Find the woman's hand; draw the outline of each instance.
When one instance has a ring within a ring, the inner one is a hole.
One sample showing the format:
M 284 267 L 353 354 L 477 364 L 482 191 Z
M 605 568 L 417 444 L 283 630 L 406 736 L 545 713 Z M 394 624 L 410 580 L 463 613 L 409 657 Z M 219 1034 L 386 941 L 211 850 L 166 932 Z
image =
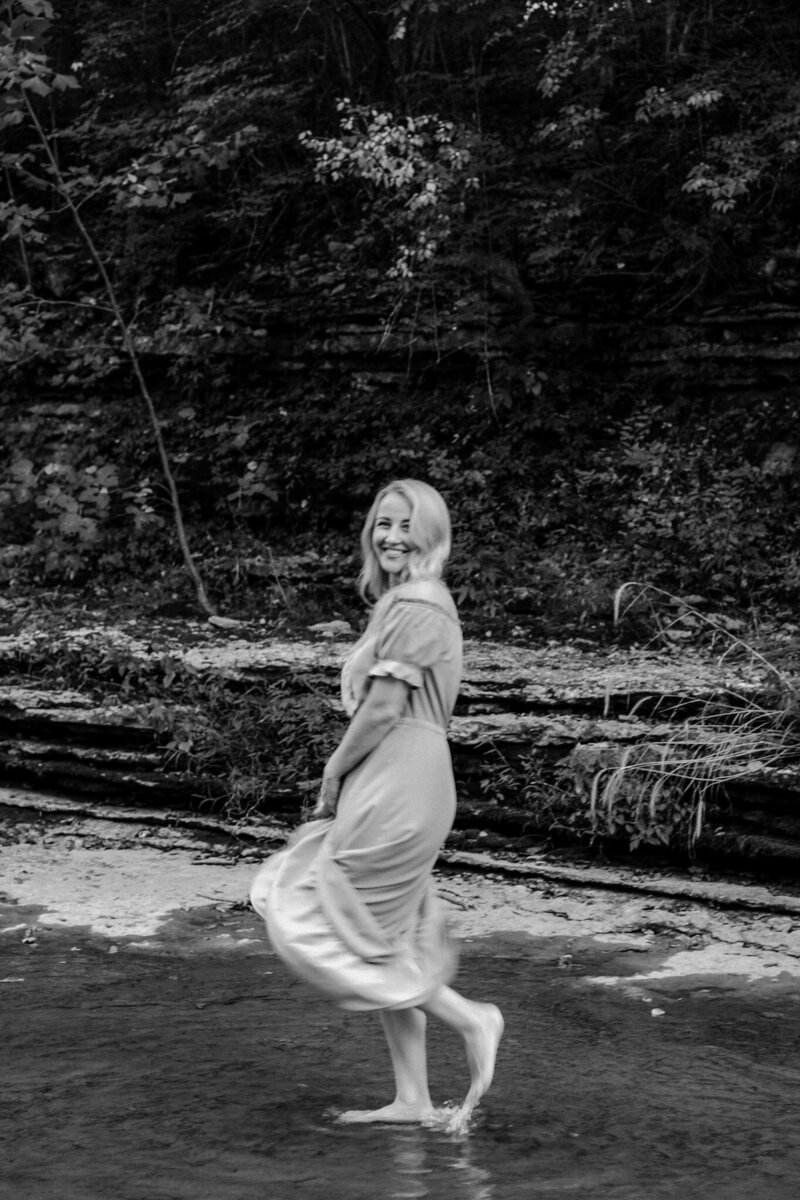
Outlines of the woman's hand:
M 311 814 L 312 819 L 330 817 L 336 814 L 339 795 L 343 781 L 355 767 L 375 749 L 397 723 L 406 706 L 409 688 L 405 682 L 388 677 L 374 679 L 344 735 L 340 744 L 325 764 L 318 800 Z
M 322 818 L 335 816 L 339 794 L 342 782 L 341 777 L 331 773 L 326 769 L 323 774 L 318 801 L 312 813 L 312 818 Z

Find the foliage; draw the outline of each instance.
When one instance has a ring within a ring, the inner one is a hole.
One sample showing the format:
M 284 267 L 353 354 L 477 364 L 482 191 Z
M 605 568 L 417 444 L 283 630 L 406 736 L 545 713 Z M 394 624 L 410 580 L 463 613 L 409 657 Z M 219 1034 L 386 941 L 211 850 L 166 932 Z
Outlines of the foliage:
M 711 6 L 671 0 L 603 6 L 576 0 L 548 8 L 553 30 L 540 67 L 539 89 L 553 104 L 553 116 L 539 127 L 539 137 L 571 174 L 569 187 L 549 200 L 550 209 L 569 213 L 575 229 L 558 249 L 558 260 L 570 269 L 618 271 L 640 297 L 654 297 L 654 284 L 681 301 L 711 287 L 734 283 L 733 247 L 783 236 L 787 191 L 796 185 L 797 90 L 794 81 L 799 46 L 790 5 L 780 2 L 759 6 L 735 4 L 723 15 Z M 592 248 L 582 229 L 596 237 Z
M 495 800 L 499 797 L 530 814 L 529 830 L 546 835 L 554 844 L 579 842 L 600 846 L 623 845 L 632 852 L 645 847 L 668 847 L 678 853 L 692 848 L 699 811 L 697 800 L 682 780 L 657 776 L 661 785 L 656 788 L 655 764 L 658 748 L 639 748 L 635 770 L 631 755 L 610 744 L 579 744 L 564 758 L 555 763 L 545 762 L 537 752 L 526 753 L 516 761 L 495 766 L 482 782 L 482 789 Z M 598 792 L 599 783 L 608 783 L 613 777 L 616 786 Z
M 5 23 L 0 26 L 0 45 L 2 52 L 3 111 L 0 115 L 0 127 L 30 124 L 35 137 L 30 158 L 40 158 L 40 177 L 34 180 L 62 201 L 99 276 L 102 289 L 115 325 L 121 332 L 122 344 L 150 421 L 150 425 L 170 499 L 177 538 L 187 570 L 195 586 L 198 605 L 208 614 L 213 613 L 187 539 L 180 500 L 151 393 L 143 373 L 139 354 L 123 311 L 117 289 L 112 282 L 98 246 L 80 211 L 78 200 L 71 185 L 73 181 L 62 169 L 57 155 L 31 99 L 32 94 L 42 99 L 50 99 L 54 93 L 78 86 L 74 77 L 56 72 L 40 47 L 54 14 L 49 0 L 19 0 L 16 9 L 13 2 L 5 4 Z M 86 540 L 91 536 L 96 523 L 80 515 L 73 497 L 66 513 L 62 513 L 57 522 L 58 533 L 76 534 Z M 137 203 L 142 203 L 142 196 L 136 191 Z M 6 171 L 12 160 L 5 159 Z M 56 497 L 52 497 L 53 503 L 60 508 Z
M 20 666 L 23 673 L 96 695 L 98 702 L 126 704 L 158 737 L 165 769 L 182 771 L 196 790 L 198 800 L 212 804 L 231 819 L 253 811 L 266 811 L 285 801 L 293 802 L 321 777 L 322 767 L 341 737 L 342 721 L 333 704 L 333 687 L 324 674 L 312 672 L 244 687 L 216 674 L 203 674 L 170 653 L 142 656 L 111 646 L 97 648 L 83 643 L 32 652 Z
M 97 544 L 102 526 L 108 519 L 112 491 L 118 487 L 117 471 L 111 464 L 91 465 L 78 471 L 67 463 L 49 462 L 37 473 L 30 460 L 22 458 L 12 462 L 7 483 L 0 490 L 0 505 L 14 503 L 21 509 L 31 509 L 34 529 L 32 557 L 43 557 L 44 574 L 63 572 L 67 577 L 74 576 L 84 564 L 85 557 Z
M 389 308 L 393 291 L 447 246 L 478 258 L 459 262 L 459 293 L 480 281 L 481 260 L 499 255 L 534 289 L 590 286 L 606 271 L 648 305 L 688 296 L 728 270 L 737 239 L 779 245 L 796 183 L 800 123 L 794 79 L 799 40 L 788 4 L 775 0 L 761 12 L 741 0 L 725 16 L 689 0 L 640 0 L 609 6 L 570 0 L 554 5 L 426 2 L 329 5 L 288 0 L 226 0 L 221 4 L 170 0 L 168 11 L 147 0 L 133 14 L 115 0 L 83 0 L 57 22 L 56 52 L 80 65 L 74 74 L 55 72 L 53 86 L 69 89 L 59 141 L 64 180 L 113 245 L 116 277 L 150 305 L 172 286 L 194 286 L 212 271 L 218 285 L 236 291 L 287 257 L 296 270 L 305 253 L 315 258 L 317 275 L 390 272 L 380 285 Z M 8 230 L 37 272 L 45 212 L 26 172 L 29 148 L 15 125 L 16 144 L 6 156 Z M 50 248 L 74 278 L 75 270 L 61 219 L 49 233 Z
M 673 774 L 666 766 L 690 761 L 675 748 L 671 760 L 661 746 L 645 746 L 621 751 L 615 747 L 577 746 L 561 766 L 561 779 L 569 788 L 573 805 L 581 815 L 594 840 L 625 842 L 632 851 L 644 846 L 668 846 L 674 849 L 690 849 L 701 831 L 709 788 L 701 796 L 693 795 L 686 783 L 696 781 L 696 776 Z
M 784 414 L 779 403 L 765 402 L 760 411 L 744 406 L 739 414 L 732 404 L 718 414 L 693 412 L 690 423 L 681 411 L 663 404 L 637 405 L 627 417 L 611 426 L 615 435 L 611 444 L 596 446 L 587 457 L 557 471 L 553 498 L 571 525 L 593 528 L 599 546 L 612 544 L 633 573 L 682 590 L 703 592 L 711 596 L 745 596 L 769 589 L 773 596 L 790 595 L 794 576 L 791 533 L 786 524 L 783 505 L 791 495 L 793 503 L 797 484 L 793 473 L 773 472 L 765 455 L 774 438 L 790 431 L 795 401 L 790 400 Z M 750 449 L 750 458 L 742 455 L 742 435 Z
M 703 831 L 709 803 L 725 793 L 726 785 L 741 779 L 753 778 L 796 762 L 800 746 L 796 718 L 783 708 L 766 707 L 749 697 L 740 696 L 709 704 L 662 743 L 646 743 L 594 756 L 574 752 L 568 767 L 576 782 L 576 792 L 588 806 L 593 825 L 611 836 L 627 835 L 632 850 L 644 841 L 672 845 L 678 840 L 691 849 Z
M 616 589 L 612 617 L 618 625 L 634 622 L 649 629 L 652 642 L 674 649 L 675 642 L 704 640 L 708 649 L 717 653 L 720 669 L 730 658 L 749 668 L 751 687 L 745 691 L 726 689 L 721 674 L 719 694 L 709 701 L 687 695 L 680 701 L 650 697 L 638 701 L 626 715 L 635 718 L 645 706 L 652 732 L 626 744 L 595 741 L 576 744 L 564 758 L 555 761 L 539 748 L 512 758 L 490 748 L 481 789 L 495 801 L 530 813 L 529 828 L 556 841 L 582 841 L 602 846 L 625 845 L 630 851 L 652 846 L 692 854 L 709 818 L 728 800 L 730 785 L 744 781 L 773 781 L 785 770 L 796 772 L 800 751 L 800 697 L 796 676 L 776 666 L 773 658 L 744 636 L 744 624 L 719 613 L 703 612 L 689 597 L 679 597 L 660 588 L 633 582 Z
M 732 781 L 761 776 L 796 762 L 800 751 L 797 685 L 722 620 L 647 584 L 625 583 L 615 594 L 614 616 L 618 622 L 643 601 L 671 606 L 660 632 L 668 637 L 676 625 L 684 625 L 687 616 L 709 633 L 715 644 L 722 644 L 721 663 L 732 654 L 743 655 L 759 670 L 760 686 L 747 694 L 732 694 L 705 703 L 662 741 L 637 744 L 621 750 L 604 750 L 587 758 L 578 748 L 569 765 L 579 794 L 588 801 L 593 823 L 604 825 L 611 834 L 623 829 L 630 834 L 632 849 L 643 840 L 657 839 L 667 845 L 678 830 L 690 848 L 702 832 L 709 801 L 722 793 Z
M 166 757 L 194 777 L 210 798 L 222 798 L 223 812 L 232 817 L 269 809 L 282 798 L 290 800 L 316 786 L 325 763 L 341 738 L 342 723 L 333 709 L 328 681 L 305 678 L 275 682 L 236 693 L 223 685 L 212 687 L 206 682 L 192 698 L 191 716 L 172 709 L 149 714 L 170 734 Z
M 95 570 L 153 569 L 165 545 L 169 501 L 130 386 L 126 353 L 133 350 L 151 392 L 193 536 L 263 554 L 264 545 L 347 553 L 368 493 L 395 473 L 420 473 L 447 493 L 459 533 L 450 574 L 462 604 L 497 624 L 511 591 L 534 623 L 543 612 L 590 623 L 609 608 L 613 580 L 632 575 L 745 603 L 791 596 L 799 571 L 789 516 L 798 500 L 795 476 L 762 468 L 772 441 L 793 439 L 798 415 L 790 371 L 725 398 L 719 412 L 702 403 L 707 380 L 676 349 L 663 371 L 644 377 L 630 364 L 666 321 L 687 320 L 706 305 L 793 301 L 800 124 L 797 78 L 800 36 L 791 0 L 715 6 L 690 0 L 632 0 L 628 3 L 420 0 L 167 0 L 78 0 L 63 7 L 27 0 L 0 5 L 3 149 L 0 153 L 0 359 L 3 367 L 2 532 L 27 554 L 29 578 L 80 579 Z M 83 405 L 83 439 L 48 445 L 45 412 L 19 413 L 55 398 Z M 70 203 L 89 232 L 120 308 L 118 316 L 70 212 Z M 108 467 L 117 479 L 99 509 L 84 481 Z M 577 331 L 602 323 L 597 344 L 559 340 L 558 325 Z M 59 501 L 42 473 L 52 462 L 61 471 Z M 23 460 L 32 464 L 24 489 L 12 473 Z M 35 137 L 27 102 L 46 137 Z M 147 569 L 148 534 L 159 532 Z
M 387 225 L 398 226 L 396 256 L 387 273 L 389 277 L 408 281 L 433 260 L 451 238 L 454 222 L 465 212 L 467 194 L 478 187 L 469 143 L 476 139 L 450 122 L 428 114 L 397 118 L 391 113 L 354 105 L 346 98 L 336 104 L 341 124 L 341 136 L 319 140 L 306 131 L 300 135 L 300 143 L 315 156 L 314 178 L 335 182 L 350 178 L 362 181 L 368 188 L 369 224 L 386 232 Z M 375 239 L 362 227 L 352 244 L 362 252 L 366 243 Z M 388 194 L 389 203 L 381 203 L 382 194 Z M 403 204 L 398 213 L 398 197 Z

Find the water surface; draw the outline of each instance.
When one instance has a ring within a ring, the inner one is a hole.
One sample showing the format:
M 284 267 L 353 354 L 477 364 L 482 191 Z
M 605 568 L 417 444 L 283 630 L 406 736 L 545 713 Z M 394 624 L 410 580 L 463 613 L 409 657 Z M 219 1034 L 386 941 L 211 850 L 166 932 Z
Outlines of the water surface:
M 502 1006 L 507 1023 L 494 1086 L 466 1140 L 418 1127 L 338 1127 L 330 1115 L 338 1109 L 376 1105 L 390 1099 L 388 1062 L 377 1017 L 340 1013 L 292 980 L 259 941 L 228 951 L 202 949 L 206 935 L 226 924 L 235 938 L 256 929 L 252 914 L 202 910 L 183 918 L 147 946 L 107 940 L 83 931 L 39 928 L 32 943 L 17 936 L 3 937 L 0 993 L 5 1049 L 0 1116 L 6 1197 L 24 1200 L 395 1200 L 530 1200 L 561 1197 L 608 1200 L 797 1200 L 800 1165 L 800 987 L 796 981 L 751 983 L 687 979 L 625 990 L 589 982 L 589 976 L 634 973 L 638 964 L 621 950 L 588 951 L 565 971 L 557 946 L 522 938 L 475 938 L 465 947 L 458 987 Z M 465 1087 L 460 1050 L 452 1034 L 430 1026 L 431 1087 L 438 1100 L 458 1100 Z M 26 919 L 8 906 L 2 924 Z

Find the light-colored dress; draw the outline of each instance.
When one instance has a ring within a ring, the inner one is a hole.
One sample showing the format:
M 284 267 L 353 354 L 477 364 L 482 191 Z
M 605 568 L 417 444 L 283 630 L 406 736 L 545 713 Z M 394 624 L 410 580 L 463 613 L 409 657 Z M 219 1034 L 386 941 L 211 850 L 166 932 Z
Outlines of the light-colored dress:
M 391 676 L 408 684 L 408 700 L 401 718 L 384 739 L 344 778 L 335 818 L 311 821 L 299 828 L 285 849 L 272 856 L 257 875 L 250 895 L 254 907 L 264 917 L 273 948 L 293 971 L 347 1010 L 403 1009 L 423 1002 L 454 975 L 457 956 L 431 883 L 431 871 L 455 815 L 455 790 L 446 731 L 460 686 L 463 643 L 459 623 L 446 609 L 446 593 L 440 584 L 443 604 L 420 598 L 419 584 L 399 584 L 383 597 L 364 636 L 355 646 L 342 672 L 342 700 L 352 717 L 372 677 Z

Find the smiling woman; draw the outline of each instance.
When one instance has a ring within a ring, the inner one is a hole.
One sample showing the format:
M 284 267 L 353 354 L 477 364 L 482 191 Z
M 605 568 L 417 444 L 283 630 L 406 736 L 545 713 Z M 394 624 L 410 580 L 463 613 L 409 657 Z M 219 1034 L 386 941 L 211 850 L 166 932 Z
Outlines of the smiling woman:
M 428 1088 L 425 1041 L 426 1015 L 435 1015 L 462 1037 L 470 1073 L 470 1089 L 456 1120 L 465 1121 L 490 1085 L 504 1020 L 496 1007 L 466 999 L 447 986 L 456 969 L 456 954 L 431 885 L 431 872 L 455 816 L 455 789 L 446 732 L 461 679 L 462 641 L 455 605 L 440 576 L 450 548 L 450 516 L 439 492 L 418 480 L 394 481 L 379 493 L 363 525 L 361 591 L 375 603 L 369 625 L 343 668 L 342 701 L 352 721 L 325 768 L 315 816 L 260 872 L 250 893 L 255 908 L 264 916 L 271 943 L 290 968 L 346 1009 L 380 1011 L 395 1076 L 395 1099 L 382 1108 L 342 1112 L 341 1122 L 422 1122 L 434 1116 Z
M 372 545 L 382 571 L 389 576 L 399 576 L 407 567 L 410 552 L 416 548 L 410 538 L 410 522 L 412 511 L 411 505 L 400 492 L 393 492 L 385 496 L 379 505 L 372 532 Z
M 451 533 L 449 513 L 443 498 L 437 490 L 422 481 L 407 479 L 393 482 L 379 492 L 365 520 L 361 536 L 363 563 L 360 578 L 359 589 L 366 602 L 372 603 L 381 598 L 388 589 L 403 580 L 437 580 L 441 586 L 441 577 L 451 549 Z

